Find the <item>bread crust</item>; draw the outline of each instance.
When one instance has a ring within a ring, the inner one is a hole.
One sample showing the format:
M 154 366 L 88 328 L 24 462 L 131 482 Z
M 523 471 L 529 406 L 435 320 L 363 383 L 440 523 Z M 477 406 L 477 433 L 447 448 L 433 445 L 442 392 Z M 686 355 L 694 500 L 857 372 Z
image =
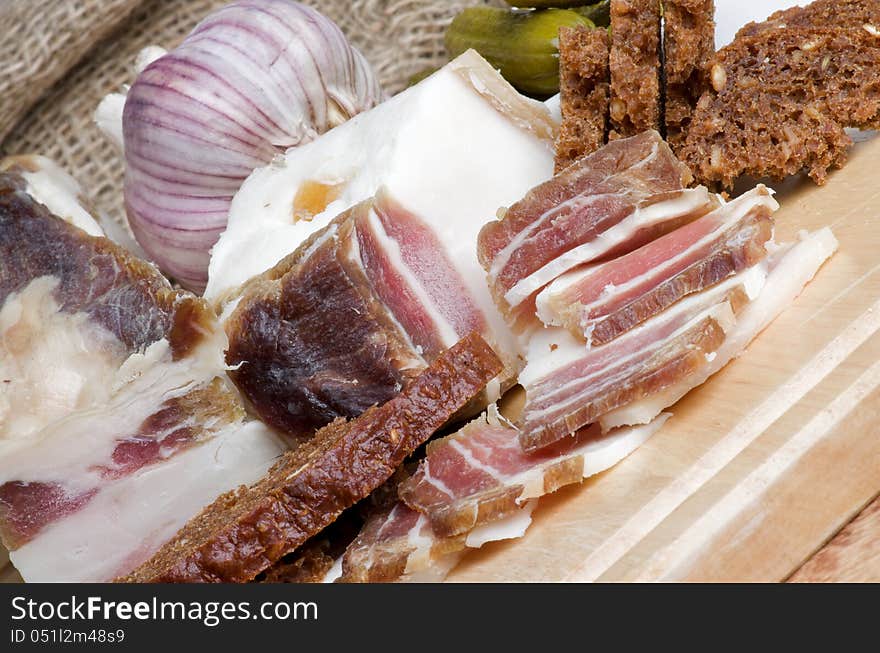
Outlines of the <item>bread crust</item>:
M 560 65 L 560 98 L 562 121 L 556 143 L 555 171 L 559 172 L 577 159 L 594 151 L 605 143 L 608 129 L 609 77 L 609 37 L 605 29 L 581 26 L 574 28 L 562 28 L 559 35 Z
M 664 64 L 665 98 L 664 117 L 667 141 L 677 155 L 682 144 L 694 110 L 701 95 L 708 87 L 708 75 L 709 63 L 715 51 L 714 0 L 664 0 Z
M 659 0 L 611 0 L 610 8 L 611 20 L 611 41 L 609 57 L 610 77 L 610 96 L 609 113 L 610 121 L 609 140 L 631 136 L 650 129 L 660 131 L 660 47 L 661 17 Z

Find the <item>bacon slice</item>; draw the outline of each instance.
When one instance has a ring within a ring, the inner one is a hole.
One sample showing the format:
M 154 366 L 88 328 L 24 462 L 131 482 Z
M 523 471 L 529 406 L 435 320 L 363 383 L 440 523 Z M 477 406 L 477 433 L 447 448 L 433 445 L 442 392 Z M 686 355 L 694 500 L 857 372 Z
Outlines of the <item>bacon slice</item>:
M 430 360 L 468 333 L 476 332 L 489 336 L 487 322 L 442 243 L 428 224 L 393 200 L 387 192 L 381 191 L 374 200 L 369 211 L 360 212 L 357 217 L 357 235 L 364 269 L 378 297 L 394 316 L 423 355 Z
M 262 474 L 282 449 L 280 441 L 261 424 L 245 424 L 242 404 L 226 379 L 222 355 L 225 339 L 210 309 L 199 298 L 173 289 L 152 266 L 136 259 L 103 237 L 96 237 L 54 216 L 31 196 L 30 183 L 15 173 L 0 174 L 0 380 L 0 500 L 0 536 L 11 551 L 10 557 L 24 578 L 33 581 L 101 581 L 128 571 L 150 555 L 190 517 L 222 492 Z M 70 220 L 97 229 L 74 210 Z M 55 196 L 58 207 L 70 206 Z
M 499 221 L 489 223 L 481 230 L 478 241 L 479 256 L 499 305 L 510 312 L 561 274 L 583 263 L 628 252 L 714 209 L 718 201 L 704 188 L 684 190 L 693 178 L 654 130 L 630 138 L 617 140 L 583 158 L 549 181 L 534 188 L 520 201 L 510 207 Z
M 460 560 L 467 548 L 465 536 L 442 538 L 434 534 L 426 517 L 416 511 L 409 508 L 401 501 L 389 508 L 369 518 L 355 541 L 346 550 L 342 563 L 342 574 L 338 582 L 429 582 L 442 580 Z
M 766 256 L 766 244 L 772 236 L 772 214 L 778 207 L 767 188 L 762 185 L 707 215 L 617 259 L 566 274 L 549 285 L 537 298 L 537 314 L 547 326 L 563 326 L 577 337 L 584 337 L 591 345 L 602 345 L 659 313 L 684 297 L 701 291 L 757 263 Z
M 521 443 L 525 451 L 533 451 L 557 441 L 591 423 L 607 413 L 676 384 L 700 368 L 708 355 L 718 349 L 734 322 L 734 316 L 763 283 L 763 272 L 752 268 L 706 291 L 687 298 L 633 330 L 605 345 L 589 347 L 562 328 L 549 328 L 537 333 L 531 340 L 529 347 L 529 363 L 519 379 L 526 391 L 526 402 L 519 422 Z
M 741 309 L 732 329 L 728 332 L 722 345 L 707 358 L 705 363 L 693 374 L 660 392 L 608 413 L 599 420 L 605 430 L 623 425 L 647 423 L 666 408 L 674 404 L 692 389 L 700 385 L 744 351 L 750 342 L 786 308 L 791 304 L 822 266 L 836 251 L 838 244 L 830 229 L 826 227 L 813 233 L 802 233 L 798 242 L 781 246 L 758 266 L 766 275 L 766 280 L 757 296 Z
M 478 548 L 487 542 L 522 537 L 528 527 L 537 498 L 610 468 L 643 443 L 665 423 L 670 415 L 663 415 L 650 425 L 623 429 L 603 436 L 596 427 L 586 429 L 551 452 L 524 455 L 519 445 L 516 430 L 492 414 L 480 417 L 455 434 L 433 443 L 415 475 L 400 485 L 401 501 L 389 509 L 370 518 L 343 557 L 342 582 L 441 581 L 469 549 Z
M 434 532 L 440 536 L 448 537 L 461 534 L 514 513 L 526 500 L 539 497 L 608 469 L 643 443 L 665 423 L 668 414 L 654 421 L 649 427 L 621 430 L 603 435 L 598 425 L 583 429 L 573 436 L 535 453 L 525 453 L 520 445 L 517 429 L 499 417 L 483 415 L 455 434 L 429 444 L 427 454 L 414 475 L 402 483 L 399 491 L 401 499 L 410 507 L 427 515 Z

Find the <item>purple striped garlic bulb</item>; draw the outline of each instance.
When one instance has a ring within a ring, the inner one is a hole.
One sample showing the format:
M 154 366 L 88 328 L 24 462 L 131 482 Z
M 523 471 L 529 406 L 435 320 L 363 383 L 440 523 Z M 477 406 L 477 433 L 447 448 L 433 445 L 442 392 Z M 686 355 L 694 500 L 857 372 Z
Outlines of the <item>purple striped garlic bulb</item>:
M 123 132 L 126 167 L 124 191 L 126 211 L 133 232 L 140 245 L 164 271 L 186 287 L 201 292 L 206 284 L 210 250 L 224 229 L 231 199 L 249 174 L 289 148 L 303 144 L 383 100 L 380 84 L 363 56 L 350 45 L 337 25 L 315 10 L 291 0 L 239 0 L 208 15 L 177 48 L 154 61 L 142 71 L 128 93 L 123 112 Z

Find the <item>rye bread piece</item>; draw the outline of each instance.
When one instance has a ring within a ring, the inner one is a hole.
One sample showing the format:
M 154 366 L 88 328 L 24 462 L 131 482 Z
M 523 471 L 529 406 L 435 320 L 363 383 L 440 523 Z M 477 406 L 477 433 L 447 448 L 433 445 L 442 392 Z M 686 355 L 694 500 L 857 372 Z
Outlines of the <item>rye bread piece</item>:
M 684 141 L 684 137 L 699 98 L 708 87 L 708 73 L 709 63 L 715 52 L 714 0 L 664 0 L 664 56 L 665 102 L 664 117 L 666 129 L 666 139 L 673 151 L 677 154 Z
M 790 27 L 841 27 L 863 28 L 872 33 L 880 32 L 880 0 L 817 0 L 804 7 L 799 6 L 775 12 L 766 21 L 749 23 L 739 30 L 736 36 L 752 36 L 769 30 Z
M 579 158 L 596 150 L 606 142 L 609 98 L 609 40 L 607 30 L 580 26 L 573 28 L 561 28 L 559 33 L 561 110 L 562 121 L 556 142 L 555 171 L 559 172 Z
M 185 526 L 149 560 L 119 581 L 128 582 L 247 582 L 331 524 L 344 511 L 382 485 L 404 460 L 502 371 L 501 361 L 480 337 L 473 333 L 445 352 L 399 394 L 380 407 L 373 407 L 353 421 L 337 420 L 320 430 L 311 441 L 283 455 L 262 480 L 248 488 L 243 486 L 218 498 Z
M 610 96 L 609 113 L 610 121 L 609 140 L 631 136 L 650 129 L 660 131 L 660 102 L 661 17 L 659 0 L 610 0 L 611 39 L 609 57 L 610 79 Z
M 729 188 L 742 175 L 780 179 L 805 170 L 818 185 L 825 182 L 828 170 L 844 164 L 851 141 L 844 131 L 845 127 L 874 128 L 880 126 L 880 38 L 863 29 L 788 27 L 741 37 L 717 53 L 710 71 L 711 88 L 701 97 L 679 157 L 690 167 L 699 182 Z

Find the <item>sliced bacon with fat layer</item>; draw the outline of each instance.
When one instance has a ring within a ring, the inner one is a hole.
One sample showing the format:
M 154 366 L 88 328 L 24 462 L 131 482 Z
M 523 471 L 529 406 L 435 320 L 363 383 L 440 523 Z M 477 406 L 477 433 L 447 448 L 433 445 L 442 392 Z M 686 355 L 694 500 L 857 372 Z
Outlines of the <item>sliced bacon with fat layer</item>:
M 487 271 L 496 300 L 507 310 L 513 309 L 559 275 L 578 265 L 602 258 L 626 253 L 679 226 L 705 214 L 717 206 L 717 199 L 703 188 L 685 190 L 693 178 L 687 168 L 677 160 L 657 132 L 649 131 L 631 138 L 618 140 L 583 158 L 549 181 L 534 188 L 519 202 L 510 207 L 500 220 L 488 224 L 479 232 L 478 249 L 481 263 Z
M 400 490 L 417 510 L 400 501 L 389 509 L 371 517 L 343 556 L 343 582 L 438 581 L 443 579 L 469 549 L 478 548 L 487 542 L 521 537 L 527 530 L 537 498 L 609 468 L 642 444 L 662 426 L 669 416 L 663 415 L 649 425 L 618 430 L 603 436 L 596 427 L 587 429 L 549 454 L 527 455 L 520 450 L 515 430 L 492 416 L 479 418 L 457 433 L 434 443 L 416 474 L 401 485 Z M 444 527 L 454 523 L 459 533 L 451 534 Z M 435 466 L 427 473 L 429 461 Z
M 425 458 L 414 475 L 400 485 L 400 496 L 408 506 L 427 515 L 435 533 L 444 537 L 459 535 L 515 513 L 526 500 L 539 497 L 608 469 L 643 443 L 665 423 L 668 415 L 654 421 L 651 425 L 635 429 L 627 428 L 603 435 L 598 425 L 583 429 L 575 435 L 534 453 L 525 453 L 520 445 L 517 429 L 499 418 L 484 415 L 454 434 L 430 444 Z
M 423 353 L 429 361 L 470 332 L 486 334 L 488 329 L 485 318 L 468 291 L 465 283 L 433 229 L 418 217 L 397 203 L 386 192 L 380 192 L 372 203 L 370 210 L 357 214 L 357 233 L 364 270 L 375 292 L 405 330 L 414 344 L 422 348 Z
M 700 368 L 711 354 L 721 346 L 727 332 L 735 323 L 735 315 L 763 283 L 762 270 L 751 268 L 710 289 L 684 299 L 657 316 L 606 345 L 589 347 L 562 328 L 551 328 L 538 332 L 529 344 L 529 364 L 519 378 L 526 391 L 526 404 L 519 422 L 521 444 L 526 451 L 533 451 L 551 444 L 595 421 L 606 413 L 673 386 Z
M 765 186 L 759 186 L 754 190 L 702 217 L 628 254 L 608 262 L 565 274 L 543 290 L 537 300 L 538 317 L 548 326 L 563 326 L 577 337 L 584 337 L 591 345 L 603 345 L 657 314 L 684 297 L 701 291 L 757 263 L 766 256 L 765 246 L 772 236 L 771 214 L 778 206 Z
M 600 422 L 605 430 L 627 425 L 648 423 L 662 411 L 674 404 L 692 389 L 700 385 L 743 352 L 752 340 L 792 303 L 821 267 L 836 251 L 838 242 L 828 227 L 809 233 L 802 233 L 797 242 L 781 246 L 759 265 L 766 275 L 766 280 L 758 295 L 738 312 L 735 325 L 728 333 L 722 346 L 694 373 L 659 393 L 649 396 L 602 416 Z
M 426 517 L 408 507 L 402 502 L 397 502 L 393 507 L 369 517 L 357 538 L 346 550 L 342 561 L 343 572 L 339 582 L 441 581 L 460 559 L 466 549 L 465 537 L 442 538 L 435 535 Z

